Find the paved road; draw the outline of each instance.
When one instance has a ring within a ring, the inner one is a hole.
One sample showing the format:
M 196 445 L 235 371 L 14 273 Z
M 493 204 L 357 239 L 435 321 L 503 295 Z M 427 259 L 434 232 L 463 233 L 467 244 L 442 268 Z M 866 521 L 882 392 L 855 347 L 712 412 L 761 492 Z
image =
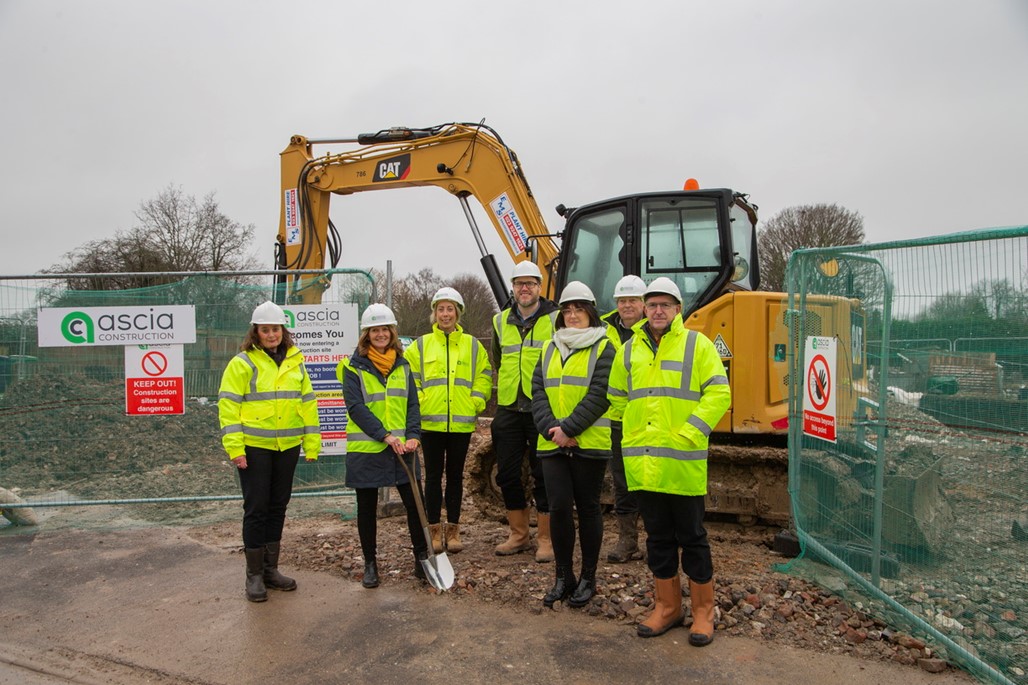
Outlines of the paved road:
M 355 683 L 516 682 L 520 684 L 677 682 L 790 684 L 807 683 L 965 685 L 973 681 L 958 672 L 934 675 L 912 668 L 783 648 L 770 649 L 757 641 L 721 636 L 707 649 L 689 647 L 685 630 L 675 630 L 659 639 L 642 640 L 631 629 L 566 611 L 535 614 L 412 590 L 407 583 L 365 591 L 357 584 L 325 573 L 295 572 L 301 589 L 292 593 L 275 593 L 263 604 L 248 603 L 243 596 L 242 555 L 194 541 L 181 529 L 162 528 L 18 534 L 0 530 L 0 684 L 96 683 L 121 684 Z

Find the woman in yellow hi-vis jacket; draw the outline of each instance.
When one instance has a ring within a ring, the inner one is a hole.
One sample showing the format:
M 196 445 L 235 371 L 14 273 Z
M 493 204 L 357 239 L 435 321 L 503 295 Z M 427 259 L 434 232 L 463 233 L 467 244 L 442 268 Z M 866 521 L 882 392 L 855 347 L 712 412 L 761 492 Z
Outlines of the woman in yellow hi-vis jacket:
M 405 357 L 410 364 L 420 400 L 422 429 L 421 439 L 425 462 L 425 505 L 434 551 L 456 553 L 463 549 L 459 532 L 465 463 L 471 437 L 492 390 L 492 374 L 485 346 L 474 337 L 464 332 L 459 323 L 464 307 L 463 297 L 453 287 L 442 287 L 431 299 L 433 331 L 420 337 L 406 350 Z M 443 474 L 446 478 L 445 495 L 447 522 L 444 528 L 440 522 L 443 499 Z
M 571 607 L 584 607 L 595 595 L 595 575 L 603 534 L 603 524 L 600 503 L 601 488 L 611 451 L 611 424 L 605 413 L 611 405 L 606 392 L 616 346 L 607 338 L 607 329 L 596 309 L 594 295 L 585 284 L 575 281 L 566 285 L 560 297 L 560 307 L 552 339 L 545 344 L 533 377 L 532 400 L 533 417 L 539 434 L 537 452 L 543 470 L 550 517 L 550 529 L 555 561 L 555 584 L 542 601 L 549 608 L 556 602 L 566 600 Z M 582 562 L 580 579 L 576 580 L 572 565 L 575 537 L 574 510 L 577 510 Z
M 428 558 L 428 547 L 419 518 L 412 487 L 420 487 L 419 483 L 412 484 L 397 456 L 403 457 L 416 478 L 418 473 L 416 453 L 420 443 L 421 422 L 417 392 L 397 332 L 397 321 L 391 309 L 382 303 L 368 305 L 361 318 L 361 332 L 357 347 L 349 358 L 343 360 L 337 368 L 337 376 L 342 384 L 348 416 L 347 432 L 346 485 L 356 491 L 358 532 L 364 558 L 363 587 L 373 588 L 379 585 L 377 561 L 377 516 L 378 488 L 395 486 L 406 509 L 408 527 L 415 556 L 414 575 L 424 581 L 426 575 L 420 561 Z
M 267 599 L 267 588 L 289 592 L 297 588 L 296 582 L 278 572 L 280 545 L 287 507 L 290 500 L 294 473 L 302 446 L 306 461 L 315 461 L 320 453 L 321 439 L 316 400 L 301 352 L 293 343 L 282 308 L 270 301 L 257 306 L 251 318 L 251 326 L 238 354 L 229 362 L 222 377 L 218 404 L 223 446 L 239 473 L 244 512 L 242 533 L 246 560 L 246 596 L 249 601 L 262 602 Z

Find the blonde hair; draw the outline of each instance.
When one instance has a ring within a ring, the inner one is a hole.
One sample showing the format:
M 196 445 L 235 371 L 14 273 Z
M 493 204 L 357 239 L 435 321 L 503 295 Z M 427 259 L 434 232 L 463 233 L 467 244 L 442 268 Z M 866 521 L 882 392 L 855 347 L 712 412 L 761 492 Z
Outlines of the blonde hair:
M 434 325 L 437 323 L 436 310 L 440 304 L 446 302 L 452 304 L 456 312 L 456 317 L 455 324 L 459 324 L 463 313 L 462 307 L 452 300 L 443 299 L 436 302 L 436 303 L 432 308 L 429 319 L 430 324 Z
M 372 346 L 370 342 L 370 330 L 374 327 L 369 327 L 362 330 L 359 337 L 357 348 L 360 355 L 367 356 L 368 352 Z M 397 325 L 387 325 L 386 327 L 390 330 L 391 336 L 391 341 L 388 347 L 396 350 L 397 353 L 402 356 L 404 351 L 403 346 L 399 339 Z

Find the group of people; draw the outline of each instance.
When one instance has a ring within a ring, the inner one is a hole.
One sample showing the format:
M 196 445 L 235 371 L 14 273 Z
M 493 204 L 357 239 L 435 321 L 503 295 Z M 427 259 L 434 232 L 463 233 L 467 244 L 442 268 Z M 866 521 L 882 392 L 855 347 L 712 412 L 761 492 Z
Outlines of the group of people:
M 542 275 L 535 263 L 517 263 L 512 274 L 513 305 L 493 318 L 492 358 L 496 363 L 497 411 L 490 430 L 510 533 L 494 550 L 500 556 L 535 550 L 535 561 L 555 563 L 555 581 L 542 600 L 548 608 L 559 602 L 582 608 L 594 597 L 603 530 L 600 494 L 608 464 L 613 477 L 619 540 L 606 559 L 615 563 L 644 558 L 637 539 L 640 515 L 647 533 L 645 558 L 654 577 L 655 609 L 636 628 L 641 637 L 657 636 L 685 621 L 680 567 L 687 576 L 693 619 L 688 641 L 695 646 L 709 645 L 714 633 L 714 588 L 711 555 L 704 524 L 708 437 L 731 403 L 729 383 L 714 343 L 683 325 L 681 292 L 673 280 L 660 276 L 648 285 L 638 276 L 625 276 L 614 288 L 617 309 L 601 317 L 593 291 L 580 281 L 567 284 L 556 303 L 541 297 Z M 362 313 L 358 346 L 337 368 L 348 410 L 346 484 L 356 491 L 358 531 L 364 559 L 363 587 L 378 587 L 377 546 L 378 488 L 395 486 L 405 507 L 417 577 L 424 578 L 423 560 L 432 552 L 459 552 L 463 470 L 472 433 L 493 389 L 492 366 L 484 345 L 459 326 L 465 303 L 457 291 L 446 286 L 431 301 L 432 330 L 403 350 L 394 313 L 384 304 L 372 304 Z M 244 500 L 243 536 L 246 561 L 246 597 L 255 602 L 267 600 L 267 589 L 293 591 L 297 584 L 277 571 L 282 529 L 301 443 L 306 460 L 317 459 L 320 438 L 314 394 L 300 354 L 292 344 L 281 308 L 267 301 L 255 310 L 246 340 L 224 373 L 219 402 L 224 447 L 239 471 Z M 420 487 L 419 448 L 425 457 L 425 504 L 431 539 L 423 534 L 412 487 Z M 529 531 L 531 504 L 535 504 L 537 529 L 534 546 Z M 582 566 L 574 571 L 576 515 Z M 522 475 L 526 460 L 532 475 L 531 491 L 526 489 Z

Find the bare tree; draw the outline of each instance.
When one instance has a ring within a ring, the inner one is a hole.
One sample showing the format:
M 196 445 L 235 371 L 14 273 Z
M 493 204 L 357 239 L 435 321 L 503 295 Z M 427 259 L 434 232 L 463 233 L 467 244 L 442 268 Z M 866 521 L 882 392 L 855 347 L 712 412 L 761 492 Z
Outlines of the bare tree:
M 142 202 L 136 214 L 139 224 L 128 231 L 118 231 L 113 238 L 88 242 L 65 255 L 65 261 L 45 271 L 52 273 L 100 273 L 111 274 L 129 272 L 246 270 L 257 268 L 257 260 L 247 251 L 253 239 L 254 226 L 241 224 L 231 219 L 221 211 L 212 192 L 199 201 L 192 196 L 186 196 L 180 188 L 170 185 L 155 197 Z M 76 279 L 68 285 L 75 289 L 120 289 L 153 285 L 162 281 L 158 278 L 106 278 L 102 280 L 92 279 Z
M 838 246 L 864 243 L 863 220 L 859 213 L 848 210 L 835 204 L 817 204 L 786 208 L 771 218 L 758 232 L 758 246 L 761 275 L 761 288 L 770 291 L 780 291 L 784 289 L 786 268 L 789 257 L 793 251 L 801 248 Z

